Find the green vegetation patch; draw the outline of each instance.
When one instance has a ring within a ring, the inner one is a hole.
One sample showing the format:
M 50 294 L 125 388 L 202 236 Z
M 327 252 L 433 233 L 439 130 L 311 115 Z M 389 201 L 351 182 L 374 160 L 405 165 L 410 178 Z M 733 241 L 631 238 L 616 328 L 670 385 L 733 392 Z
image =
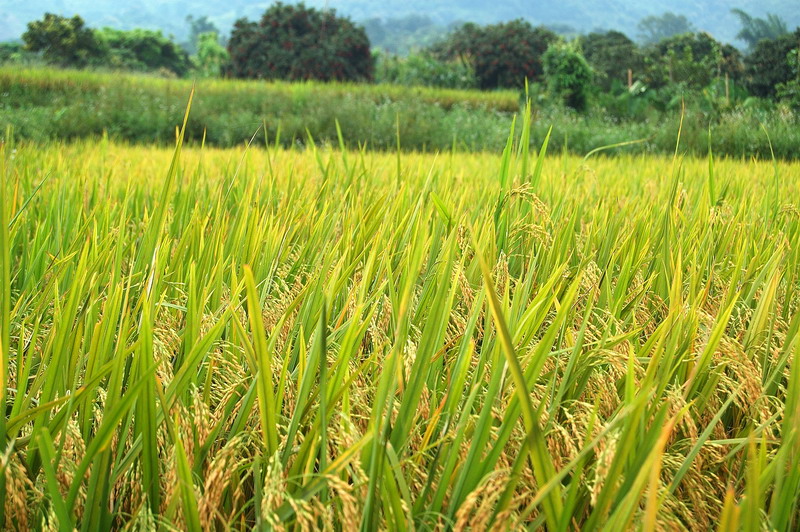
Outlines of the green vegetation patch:
M 8 138 L 0 147 L 0 398 L 6 414 L 0 418 L 0 523 L 6 529 L 202 529 L 453 530 L 467 529 L 628 530 L 642 523 L 645 530 L 797 530 L 800 481 L 800 230 L 798 164 L 709 158 L 657 157 L 548 157 L 511 137 L 502 155 L 389 153 L 269 147 L 239 149 L 127 147 L 106 140 L 48 144 L 17 143 Z

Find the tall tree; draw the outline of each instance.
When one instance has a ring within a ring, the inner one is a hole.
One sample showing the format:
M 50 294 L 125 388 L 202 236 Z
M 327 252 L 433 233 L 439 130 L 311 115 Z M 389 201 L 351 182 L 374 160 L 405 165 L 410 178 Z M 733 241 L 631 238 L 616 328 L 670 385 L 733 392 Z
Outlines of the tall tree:
M 737 33 L 736 38 L 745 42 L 749 50 L 753 50 L 759 41 L 766 39 L 775 39 L 781 36 L 790 33 L 786 23 L 782 18 L 775 14 L 768 13 L 765 19 L 752 16 L 740 9 L 733 9 L 730 11 L 739 18 L 741 25 L 741 30 Z
M 680 34 L 694 32 L 694 25 L 683 15 L 678 15 L 671 12 L 666 12 L 661 15 L 654 15 L 643 18 L 638 24 L 639 34 L 639 39 L 645 44 L 654 44 L 664 39 Z
M 197 53 L 200 39 L 200 36 L 204 34 L 213 33 L 219 36 L 221 34 L 218 28 L 207 16 L 195 17 L 192 15 L 188 15 L 185 20 L 189 26 L 189 36 L 188 41 L 182 44 L 188 53 L 193 55 Z

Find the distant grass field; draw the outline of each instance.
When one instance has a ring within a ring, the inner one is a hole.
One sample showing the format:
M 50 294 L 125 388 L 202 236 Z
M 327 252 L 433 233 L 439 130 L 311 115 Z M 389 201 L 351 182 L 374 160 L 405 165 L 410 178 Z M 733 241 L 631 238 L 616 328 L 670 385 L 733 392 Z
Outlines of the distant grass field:
M 214 80 L 202 80 L 197 83 L 198 96 L 187 129 L 188 138 L 223 147 L 241 145 L 254 137 L 263 144 L 265 130 L 272 142 L 277 138 L 286 146 L 312 141 L 338 144 L 337 120 L 350 145 L 367 144 L 373 149 L 394 149 L 397 144 L 398 125 L 403 147 L 409 149 L 445 149 L 456 143 L 463 149 L 479 151 L 501 146 L 507 135 L 510 115 L 519 111 L 520 95 L 512 91 L 484 92 L 401 87 L 397 86 Z M 175 130 L 193 82 L 186 80 L 173 80 L 140 75 L 40 69 L 23 70 L 0 68 L 1 126 L 13 125 L 19 137 L 35 140 L 99 137 L 106 133 L 115 139 L 141 143 L 174 144 Z
M 370 149 L 394 150 L 399 144 L 402 150 L 436 152 L 456 148 L 462 151 L 501 151 L 505 144 L 512 114 L 521 112 L 522 95 L 513 91 L 488 92 L 399 87 L 395 86 L 214 80 L 198 81 L 197 96 L 187 129 L 187 139 L 219 147 L 241 146 L 252 139 L 258 144 L 279 142 L 284 147 L 310 144 L 338 146 L 340 137 L 351 149 L 366 144 Z M 0 130 L 13 125 L 18 138 L 42 142 L 103 137 L 131 143 L 171 145 L 192 81 L 164 79 L 142 75 L 0 67 Z M 552 124 L 551 151 L 566 151 L 582 155 L 598 147 L 636 140 L 643 141 L 616 149 L 613 153 L 671 154 L 681 118 L 679 111 L 658 112 L 654 109 L 635 119 L 616 117 L 597 107 L 582 115 L 558 107 L 544 99 L 534 106 L 530 137 L 534 145 L 540 145 Z M 683 122 L 683 148 L 689 153 L 700 156 L 707 154 L 710 142 L 714 153 L 737 157 L 799 159 L 800 119 L 792 112 L 772 112 L 755 107 L 721 112 L 706 110 L 690 101 Z
M 507 529 L 590 530 L 796 530 L 800 522 L 800 367 L 796 357 L 800 325 L 800 223 L 798 163 L 637 156 L 540 158 L 527 150 L 524 130 L 522 147 L 510 142 L 503 155 L 383 153 L 321 149 L 168 149 L 89 141 L 43 144 L 5 142 L 0 149 L 0 363 L 2 389 L 0 507 L 6 529 L 109 529 L 464 530 Z

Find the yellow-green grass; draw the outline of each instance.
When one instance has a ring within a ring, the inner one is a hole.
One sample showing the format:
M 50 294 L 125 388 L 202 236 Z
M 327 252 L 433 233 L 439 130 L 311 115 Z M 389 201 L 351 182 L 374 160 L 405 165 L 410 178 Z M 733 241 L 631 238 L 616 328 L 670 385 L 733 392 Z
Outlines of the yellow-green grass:
M 797 364 L 800 217 L 794 203 L 800 197 L 799 164 L 651 157 L 542 158 L 510 144 L 504 155 L 444 153 L 438 155 L 272 149 L 224 150 L 187 147 L 177 161 L 174 150 L 81 141 L 73 144 L 5 145 L 0 153 L 0 342 L 6 411 L 1 427 L 3 521 L 7 528 L 107 528 L 407 530 L 444 529 L 720 530 L 797 529 L 800 476 L 800 368 Z
M 438 105 L 447 108 L 457 105 L 490 109 L 503 112 L 518 112 L 520 105 L 520 93 L 510 90 L 486 91 L 403 86 L 383 84 L 327 83 L 311 81 L 301 82 L 217 79 L 183 80 L 134 73 L 44 68 L 23 68 L 8 66 L 0 66 L 0 89 L 22 85 L 41 92 L 91 93 L 107 89 L 109 85 L 123 86 L 132 91 L 159 91 L 163 93 L 185 95 L 194 86 L 210 98 L 222 96 L 233 99 L 256 97 L 263 98 L 293 98 L 297 100 L 316 99 L 366 98 L 377 103 L 410 99 Z
M 511 115 L 520 111 L 521 95 L 518 91 L 461 91 L 379 85 L 269 82 L 215 79 L 198 81 L 195 101 L 185 134 L 188 141 L 221 147 L 240 147 L 252 139 L 256 144 L 277 143 L 287 147 L 312 144 L 338 146 L 340 136 L 348 147 L 366 146 L 372 150 L 439 151 L 455 148 L 461 151 L 501 151 L 506 142 Z M 88 71 L 0 67 L 0 131 L 13 126 L 17 138 L 41 143 L 105 137 L 118 141 L 171 147 L 192 81 L 143 75 Z M 582 156 L 600 146 L 639 140 L 607 153 L 672 154 L 679 123 L 683 123 L 682 143 L 687 153 L 703 157 L 711 146 L 715 153 L 734 157 L 797 160 L 800 156 L 800 116 L 786 108 L 758 104 L 727 110 L 709 108 L 696 98 L 688 97 L 685 114 L 676 109 L 655 110 L 634 117 L 619 108 L 604 109 L 597 100 L 585 113 L 577 113 L 556 104 L 535 88 L 530 138 L 533 147 L 542 143 L 551 124 L 557 124 L 550 141 L 552 152 L 569 151 Z

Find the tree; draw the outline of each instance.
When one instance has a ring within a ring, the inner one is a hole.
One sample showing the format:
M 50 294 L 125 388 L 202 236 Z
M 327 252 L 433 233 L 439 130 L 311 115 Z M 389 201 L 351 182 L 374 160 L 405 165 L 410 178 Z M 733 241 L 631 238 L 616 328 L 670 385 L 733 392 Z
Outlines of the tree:
M 201 34 L 215 33 L 218 37 L 221 34 L 217 26 L 206 16 L 196 18 L 192 15 L 188 15 L 185 20 L 189 26 L 189 40 L 181 45 L 191 56 L 198 52 L 198 48 Z
M 119 69 L 142 71 L 168 71 L 179 77 L 187 74 L 191 66 L 188 54 L 178 45 L 158 31 L 138 29 L 128 31 L 104 28 L 96 32 L 98 37 L 104 44 L 108 51 L 106 65 Z
M 224 66 L 229 61 L 229 55 L 227 51 L 219 42 L 217 34 L 213 32 L 203 33 L 198 36 L 197 53 L 194 59 L 196 70 L 201 77 L 218 77 L 221 73 Z
M 634 75 L 641 76 L 644 64 L 642 54 L 637 45 L 623 33 L 616 31 L 608 31 L 604 33 L 590 33 L 580 40 L 581 48 L 584 56 L 595 73 L 595 82 L 606 91 L 610 90 L 616 81 L 624 86 L 627 81 L 628 69 L 631 69 Z
M 520 19 L 509 22 L 481 27 L 472 23 L 464 24 L 446 39 L 431 48 L 432 54 L 443 60 L 459 59 L 473 66 L 480 89 L 511 88 L 519 88 L 523 86 L 526 78 L 531 81 L 540 81 L 543 76 L 542 57 L 549 45 L 559 38 L 551 31 L 542 27 L 533 27 L 529 22 Z
M 759 41 L 756 45 L 752 53 L 745 58 L 745 71 L 748 88 L 755 96 L 764 97 L 775 97 L 777 85 L 793 81 L 795 74 L 790 61 L 792 52 L 800 46 L 800 27 L 792 34 L 784 35 L 775 39 L 767 39 Z
M 767 14 L 767 19 L 757 18 L 753 17 L 740 9 L 733 9 L 730 11 L 739 18 L 742 27 L 735 37 L 745 42 L 749 50 L 753 50 L 759 41 L 766 39 L 775 39 L 789 33 L 788 28 L 785 21 L 775 14 Z
M 787 59 L 793 78 L 783 83 L 779 83 L 776 87 L 776 94 L 779 99 L 786 103 L 796 111 L 800 112 L 800 46 L 789 52 Z
M 28 23 L 26 32 L 22 36 L 26 49 L 35 52 L 41 53 L 43 59 L 50 63 L 65 67 L 83 67 L 101 60 L 106 54 L 106 50 L 93 31 L 85 26 L 82 18 L 76 14 L 72 19 L 47 12 L 42 20 L 34 21 Z
M 646 65 L 645 81 L 652 86 L 659 87 L 675 84 L 682 84 L 691 88 L 704 88 L 715 79 L 727 75 L 734 79 L 739 79 L 743 70 L 740 53 L 730 45 L 723 45 L 704 32 L 699 33 L 680 34 L 661 41 L 648 49 L 645 59 Z
M 592 72 L 591 68 L 583 56 L 573 46 L 563 43 L 556 43 L 551 45 L 542 57 L 544 72 L 550 92 L 561 98 L 566 105 L 580 111 L 586 110 L 587 98 L 592 82 Z
M 683 15 L 677 15 L 671 12 L 665 12 L 664 14 L 645 17 L 638 24 L 639 33 L 639 40 L 645 44 L 654 44 L 664 39 L 680 34 L 693 32 L 694 28 L 691 22 Z
M 228 75 L 239 78 L 340 81 L 372 80 L 374 70 L 374 60 L 371 54 L 369 41 L 363 28 L 357 26 L 348 18 L 338 17 L 333 9 L 321 11 L 301 4 L 287 5 L 278 2 L 268 9 L 258 24 L 242 18 L 235 23 L 228 45 L 230 60 Z

